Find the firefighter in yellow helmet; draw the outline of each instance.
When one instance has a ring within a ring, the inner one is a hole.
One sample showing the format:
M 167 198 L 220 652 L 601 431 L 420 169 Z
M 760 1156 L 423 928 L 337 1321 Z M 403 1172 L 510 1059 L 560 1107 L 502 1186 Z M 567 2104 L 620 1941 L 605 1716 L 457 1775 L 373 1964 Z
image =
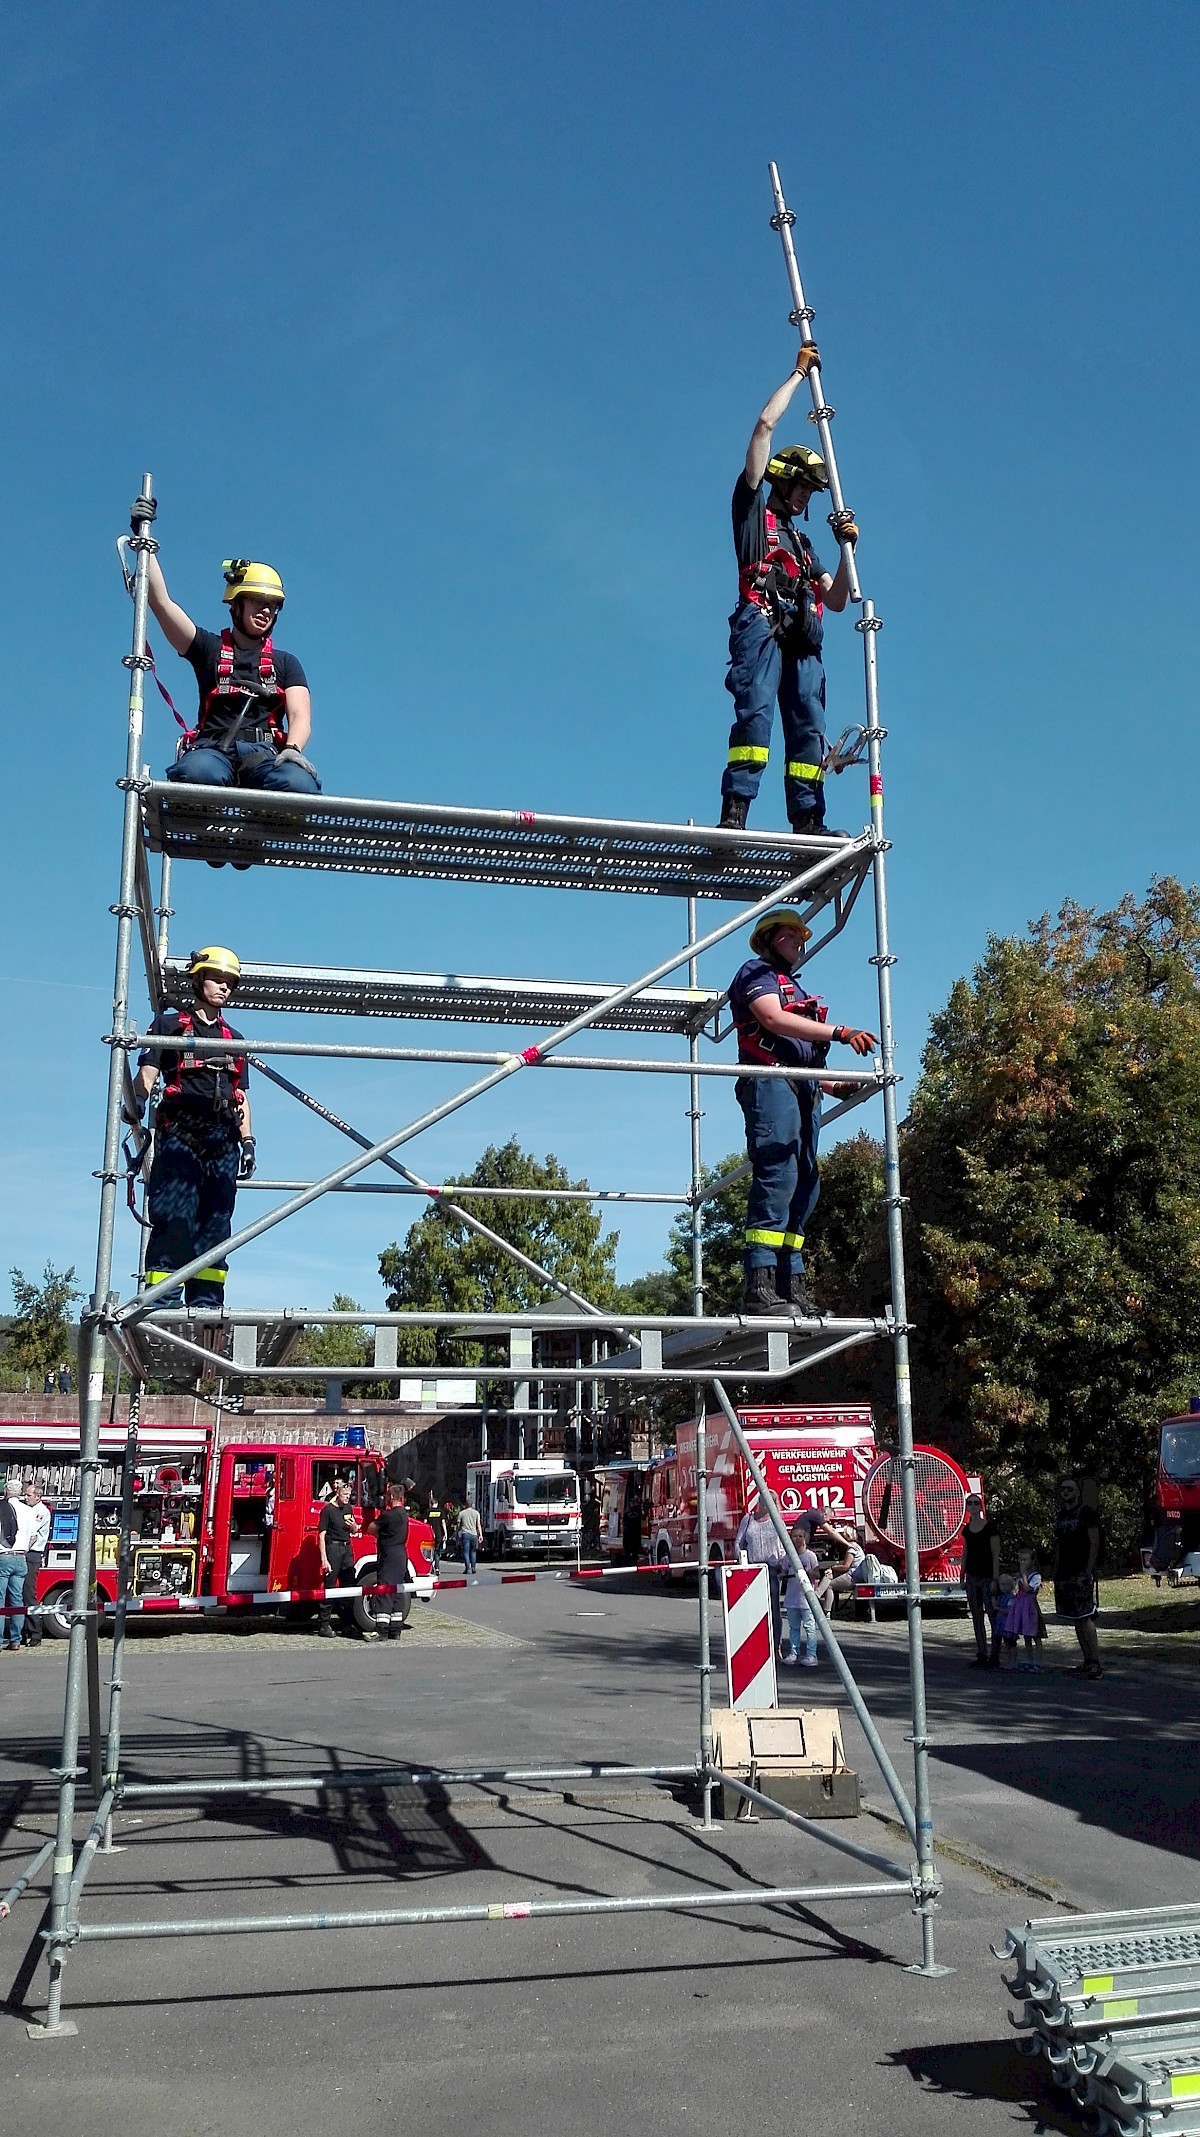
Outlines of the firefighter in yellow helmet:
M 229 621 L 220 634 L 199 627 L 169 594 L 156 551 L 149 555 L 148 602 L 170 645 L 193 667 L 199 687 L 199 712 L 195 729 L 185 729 L 176 761 L 167 771 L 168 780 L 216 786 L 235 786 L 304 794 L 320 793 L 320 782 L 305 753 L 311 733 L 311 699 L 304 670 L 296 656 L 276 648 L 272 634 L 286 597 L 281 577 L 270 565 L 245 559 L 227 560 L 223 566 Z
M 255 1150 L 247 1088 L 248 1065 L 243 1055 L 205 1055 L 201 1044 L 192 1052 L 146 1051 L 140 1056 L 134 1085 L 139 1119 L 160 1075 L 163 1081 L 154 1122 L 155 1149 L 146 1202 L 150 1226 L 146 1258 L 146 1285 L 166 1287 L 162 1302 L 177 1303 L 170 1274 L 228 1237 L 232 1231 L 237 1184 L 254 1176 Z M 151 1032 L 199 1041 L 207 1037 L 236 1041 L 243 1035 L 225 1021 L 224 1010 L 240 979 L 240 961 L 229 948 L 210 946 L 193 952 L 188 965 L 194 1001 L 187 1009 L 162 1011 L 151 1023 Z M 227 1261 L 215 1254 L 211 1263 L 185 1282 L 185 1303 L 190 1307 L 221 1308 L 227 1271 Z
M 845 552 L 833 577 L 823 566 L 799 523 L 807 518 L 810 497 L 830 487 L 823 459 L 808 446 L 793 445 L 772 452 L 772 434 L 819 354 L 814 343 L 802 345 L 792 373 L 770 398 L 758 417 L 732 500 L 734 545 L 739 569 L 739 601 L 730 621 L 730 664 L 726 684 L 736 704 L 722 788 L 720 828 L 743 829 L 768 759 L 775 704 L 779 703 L 786 756 L 784 787 L 789 824 L 795 834 L 824 831 L 825 677 L 821 657 L 823 608 L 842 612 L 850 594 Z M 839 540 L 855 543 L 859 531 L 850 512 L 836 516 Z

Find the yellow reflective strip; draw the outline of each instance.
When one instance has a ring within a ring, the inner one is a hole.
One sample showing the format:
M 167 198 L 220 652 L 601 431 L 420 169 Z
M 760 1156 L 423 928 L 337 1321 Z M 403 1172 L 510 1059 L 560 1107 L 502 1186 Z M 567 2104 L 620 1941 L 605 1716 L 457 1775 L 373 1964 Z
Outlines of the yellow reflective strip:
M 1200 2070 L 1173 2074 L 1171 2080 L 1171 2098 L 1187 2097 L 1200 2095 Z
M 824 778 L 823 766 L 809 763 L 789 761 L 786 766 L 787 777 L 818 783 L 822 783 Z
M 1132 2017 L 1138 2015 L 1139 2005 L 1137 1998 L 1107 1998 L 1103 2005 L 1103 2016 L 1105 2020 Z
M 789 1232 L 785 1232 L 782 1236 L 782 1242 L 784 1246 L 795 1250 L 803 1247 L 804 1235 Z
M 769 748 L 748 745 L 731 747 L 727 759 L 728 764 L 746 763 L 760 765 L 765 765 L 769 759 Z
M 747 1229 L 744 1236 L 746 1244 L 750 1245 L 754 1244 L 778 1248 L 784 1245 L 786 1235 L 781 1231 L 772 1231 L 752 1229 Z
M 1082 1984 L 1084 1994 L 1097 1994 L 1112 1990 L 1114 1986 L 1114 1977 L 1111 1973 L 1084 1977 Z
M 167 1281 L 173 1276 L 174 1272 L 170 1271 L 152 1272 L 146 1271 L 146 1286 L 155 1286 Z
M 223 1284 L 227 1278 L 228 1270 L 219 1268 L 205 1268 L 193 1273 L 192 1282 L 206 1281 Z

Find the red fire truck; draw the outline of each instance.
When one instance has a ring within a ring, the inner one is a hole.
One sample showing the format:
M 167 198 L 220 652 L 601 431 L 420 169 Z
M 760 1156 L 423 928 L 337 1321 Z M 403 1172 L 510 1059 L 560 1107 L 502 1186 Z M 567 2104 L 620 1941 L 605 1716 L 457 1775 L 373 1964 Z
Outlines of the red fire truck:
M 843 1408 L 740 1409 L 738 1415 L 748 1442 L 787 1522 L 811 1511 L 851 1536 L 878 1562 L 880 1579 L 873 1568 L 855 1587 L 856 1599 L 868 1607 L 898 1592 L 903 1563 L 898 1476 L 890 1457 L 877 1448 L 872 1410 L 855 1406 Z M 938 1449 L 917 1449 L 918 1519 L 921 1587 L 927 1597 L 961 1597 L 961 1536 L 967 1491 L 980 1486 Z M 645 1553 L 669 1579 L 673 1565 L 695 1559 L 697 1550 L 696 1426 L 694 1420 L 679 1426 L 675 1448 L 650 1466 L 646 1480 Z M 736 1532 L 744 1515 L 756 1505 L 757 1492 L 725 1417 L 719 1412 L 706 1418 L 708 1484 L 706 1504 L 710 1559 L 718 1563 L 734 1558 Z
M 1151 1567 L 1159 1577 L 1164 1571 L 1171 1584 L 1200 1577 L 1200 1398 L 1193 1398 L 1188 1414 L 1167 1418 L 1159 1426 L 1156 1482 L 1155 1539 Z
M 322 1588 L 317 1524 L 338 1479 L 350 1483 L 356 1582 L 370 1584 L 376 1564 L 374 1532 L 384 1501 L 384 1459 L 366 1447 L 226 1442 L 215 1448 L 211 1427 L 149 1427 L 139 1431 L 139 1460 L 134 1482 L 130 1595 L 135 1601 L 245 1607 L 249 1597 L 279 1596 L 280 1605 Z M 39 1602 L 69 1608 L 78 1542 L 78 1426 L 0 1424 L 0 1466 L 9 1490 L 33 1476 L 51 1510 L 50 1535 L 36 1590 Z M 95 1524 L 96 1585 L 102 1602 L 115 1603 L 125 1432 L 122 1426 L 102 1426 Z M 426 1522 L 411 1518 L 408 1538 L 409 1572 L 417 1596 L 429 1601 L 434 1591 L 432 1530 Z M 374 1602 L 368 1595 L 354 1599 L 354 1619 L 364 1631 L 373 1624 Z M 49 1615 L 42 1621 L 48 1634 L 66 1635 L 66 1616 Z M 396 1605 L 407 1616 L 411 1598 L 405 1595 Z

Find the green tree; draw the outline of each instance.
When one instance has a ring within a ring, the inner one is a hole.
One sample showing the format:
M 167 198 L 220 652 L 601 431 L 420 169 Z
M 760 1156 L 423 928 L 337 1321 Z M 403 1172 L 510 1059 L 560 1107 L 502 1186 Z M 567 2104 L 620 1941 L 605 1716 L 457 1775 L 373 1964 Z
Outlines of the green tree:
M 1110 1529 L 1139 1526 L 1156 1417 L 1196 1385 L 1200 1319 L 1200 897 L 1172 879 L 1161 879 L 1140 902 L 1130 896 L 1106 914 L 1069 903 L 1022 938 L 993 939 L 971 979 L 959 981 L 933 1024 L 903 1141 L 915 1241 L 913 1300 L 920 1382 L 974 1458 L 999 1478 L 1050 1480 L 1061 1466 L 1093 1471 L 1108 1484 Z
M 84 1294 L 75 1281 L 75 1267 L 59 1272 L 47 1261 L 40 1284 L 31 1281 L 18 1266 L 11 1269 L 10 1275 L 16 1316 L 7 1331 L 3 1361 L 9 1376 L 27 1374 L 40 1383 L 45 1374 L 73 1356 L 73 1335 L 69 1318 L 70 1306 Z
M 526 1312 L 555 1297 L 548 1287 L 436 1202 L 411 1228 L 402 1247 L 394 1242 L 380 1253 L 379 1264 L 390 1311 Z M 607 1308 L 613 1304 L 616 1236 L 602 1237 L 602 1220 L 589 1203 L 519 1196 L 499 1198 L 471 1197 L 467 1206 L 482 1222 L 593 1304 Z M 448 1182 L 448 1186 L 564 1189 L 588 1184 L 573 1181 L 553 1154 L 539 1161 L 511 1138 L 502 1146 L 489 1146 L 470 1174 Z M 439 1362 L 482 1362 L 482 1345 L 453 1339 L 431 1330 L 400 1331 L 401 1360 L 421 1367 Z

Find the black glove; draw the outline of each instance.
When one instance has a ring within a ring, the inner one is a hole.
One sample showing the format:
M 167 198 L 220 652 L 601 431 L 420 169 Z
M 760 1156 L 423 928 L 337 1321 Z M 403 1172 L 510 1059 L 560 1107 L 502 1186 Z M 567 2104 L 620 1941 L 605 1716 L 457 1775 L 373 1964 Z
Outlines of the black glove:
M 148 499 L 138 496 L 131 508 L 131 532 L 136 537 L 142 530 L 143 524 L 148 524 L 154 521 L 157 511 L 157 501 L 153 498 Z
M 147 1103 L 146 1097 L 136 1086 L 133 1096 L 124 1100 L 122 1108 L 122 1117 L 129 1126 L 139 1125 L 144 1119 Z
M 248 1181 L 254 1176 L 256 1169 L 256 1146 L 254 1137 L 246 1137 L 241 1141 L 238 1177 L 239 1181 Z

